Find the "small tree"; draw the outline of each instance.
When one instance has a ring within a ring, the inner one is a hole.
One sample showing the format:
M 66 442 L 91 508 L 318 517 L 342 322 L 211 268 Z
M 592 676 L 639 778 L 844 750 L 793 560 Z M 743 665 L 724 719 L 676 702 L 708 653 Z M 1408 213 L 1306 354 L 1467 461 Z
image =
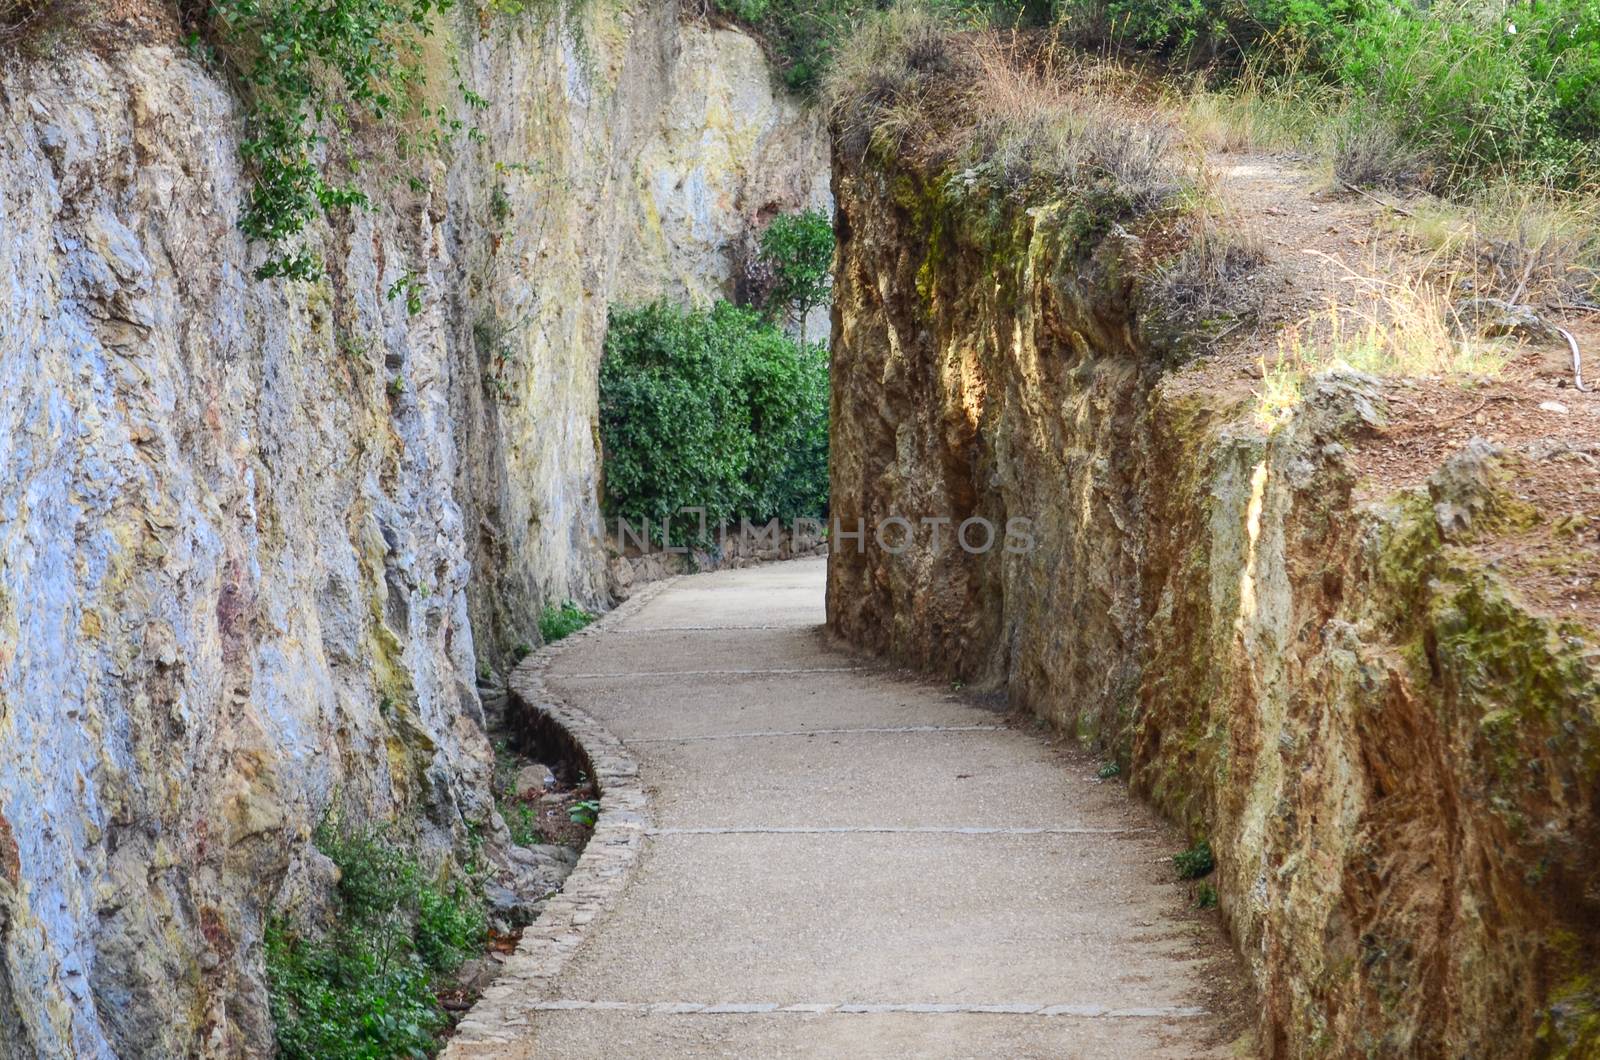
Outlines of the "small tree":
M 760 243 L 760 261 L 771 272 L 773 283 L 766 300 L 766 309 L 771 314 L 780 308 L 799 320 L 801 344 L 806 342 L 806 318 L 810 311 L 827 301 L 830 289 L 834 239 L 831 219 L 821 210 L 809 209 L 801 212 L 778 216 L 763 232 Z

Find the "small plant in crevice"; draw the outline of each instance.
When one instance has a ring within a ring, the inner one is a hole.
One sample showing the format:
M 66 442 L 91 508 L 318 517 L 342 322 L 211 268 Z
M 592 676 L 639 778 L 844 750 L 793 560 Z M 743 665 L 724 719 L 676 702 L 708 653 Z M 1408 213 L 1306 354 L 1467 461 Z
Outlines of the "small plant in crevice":
M 391 302 L 403 296 L 405 306 L 409 316 L 414 316 L 421 312 L 423 306 L 422 297 L 423 283 L 414 271 L 407 271 L 392 283 L 386 291 L 386 299 Z
M 1218 903 L 1218 894 L 1214 886 L 1209 883 L 1201 883 L 1195 888 L 1194 899 L 1196 907 L 1203 910 L 1215 908 Z
M 525 642 L 518 642 L 511 650 L 512 657 L 515 662 L 519 663 L 533 652 L 533 647 Z
M 1103 780 L 1115 778 L 1121 774 L 1121 767 L 1119 763 L 1113 760 L 1103 763 L 1098 769 L 1096 774 L 1098 778 Z
M 555 642 L 587 626 L 593 621 L 595 616 L 586 611 L 574 602 L 569 600 L 559 605 L 547 606 L 540 615 L 538 625 L 541 636 L 546 643 Z
M 500 811 L 506 822 L 513 844 L 524 847 L 544 844 L 550 842 L 540 825 L 536 808 L 526 802 L 516 801 L 508 805 L 502 805 Z
M 492 315 L 486 315 L 474 323 L 472 331 L 474 346 L 483 369 L 484 388 L 498 401 L 505 404 L 516 404 L 518 399 L 512 383 L 512 370 L 518 363 L 518 346 L 512 340 L 513 333 L 525 323 L 526 318 L 509 325 L 502 324 Z
M 443 880 L 426 871 L 408 848 L 383 829 L 342 831 L 329 819 L 320 824 L 313 841 L 338 869 L 331 921 L 320 931 L 298 932 L 281 916 L 270 919 L 265 937 L 270 1009 L 279 1055 L 292 1060 L 429 1056 L 438 1049 L 435 1034 L 448 1022 L 435 990 L 467 959 L 482 950 L 487 940 L 487 920 L 473 874 Z
M 589 827 L 593 827 L 597 821 L 601 806 L 600 802 L 595 799 L 586 799 L 571 804 L 568 808 L 568 816 L 572 822 Z
M 513 211 L 512 205 L 503 183 L 495 185 L 491 193 L 489 206 L 491 217 L 496 225 L 503 225 L 511 218 Z
M 1215 861 L 1211 847 L 1206 839 L 1200 839 L 1191 847 L 1174 855 L 1172 861 L 1179 878 L 1185 880 L 1200 879 L 1210 874 L 1215 869 Z

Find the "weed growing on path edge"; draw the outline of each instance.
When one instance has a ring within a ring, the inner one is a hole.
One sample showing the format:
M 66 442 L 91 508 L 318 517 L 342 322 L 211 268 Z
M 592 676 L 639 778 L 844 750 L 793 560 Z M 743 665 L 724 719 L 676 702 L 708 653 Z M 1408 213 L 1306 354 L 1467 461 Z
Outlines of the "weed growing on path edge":
M 1215 868 L 1214 856 L 1208 841 L 1202 838 L 1188 849 L 1180 852 L 1173 856 L 1172 860 L 1179 879 L 1186 880 L 1198 879 L 1209 875 Z
M 1103 780 L 1115 778 L 1121 774 L 1121 766 L 1116 761 L 1110 761 L 1101 765 L 1097 771 L 1097 777 Z
M 1218 893 L 1213 885 L 1209 883 L 1201 883 L 1196 888 L 1194 894 L 1195 905 L 1202 910 L 1215 908 L 1218 903 Z
M 538 626 L 541 637 L 547 643 L 558 641 L 592 623 L 596 617 L 569 599 L 558 606 L 552 605 L 545 608 L 538 620 Z
M 329 819 L 319 826 L 313 841 L 338 869 L 331 921 L 320 931 L 298 933 L 283 917 L 273 917 L 267 925 L 266 944 L 269 1002 L 280 1056 L 294 1060 L 430 1056 L 437 1048 L 436 1034 L 447 1022 L 435 989 L 469 957 L 481 951 L 487 939 L 487 919 L 474 874 L 449 880 L 430 876 L 410 851 L 383 829 L 343 832 Z
M 578 801 L 567 808 L 569 819 L 575 823 L 589 827 L 593 827 L 597 821 L 601 806 L 600 801 L 593 799 Z

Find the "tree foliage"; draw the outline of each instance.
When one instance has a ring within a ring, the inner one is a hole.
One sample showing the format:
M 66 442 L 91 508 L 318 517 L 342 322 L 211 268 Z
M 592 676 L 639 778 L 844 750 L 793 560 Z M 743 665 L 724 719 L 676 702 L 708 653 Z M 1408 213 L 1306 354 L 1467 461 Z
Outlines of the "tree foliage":
M 767 296 L 767 307 L 770 313 L 780 309 L 799 322 L 801 343 L 806 341 L 806 319 L 811 310 L 825 303 L 829 297 L 834 246 L 834 236 L 831 219 L 821 210 L 809 209 L 796 213 L 780 215 L 770 223 L 763 233 L 760 242 L 761 262 L 771 273 L 773 281 Z

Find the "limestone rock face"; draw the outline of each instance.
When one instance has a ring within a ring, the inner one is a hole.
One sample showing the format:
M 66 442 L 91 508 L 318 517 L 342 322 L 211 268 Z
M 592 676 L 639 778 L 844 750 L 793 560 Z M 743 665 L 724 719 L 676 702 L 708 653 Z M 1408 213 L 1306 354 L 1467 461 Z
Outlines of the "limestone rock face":
M 238 101 L 176 41 L 80 42 L 44 59 L 10 58 L 0 81 L 0 815 L 0 1057 L 224 1056 L 270 1051 L 260 938 L 266 913 L 326 885 L 307 837 L 331 804 L 353 821 L 398 819 L 432 856 L 449 856 L 470 823 L 490 820 L 490 757 L 473 680 L 478 661 L 534 641 L 537 607 L 550 598 L 605 603 L 594 388 L 608 301 L 665 294 L 709 296 L 727 284 L 746 224 L 766 210 L 826 201 L 826 146 L 813 119 L 771 89 L 759 51 L 746 38 L 681 21 L 671 5 L 589 5 L 581 28 L 523 19 L 446 27 L 441 42 L 491 109 L 473 116 L 486 135 L 418 168 L 422 192 L 377 164 L 369 175 L 376 206 L 313 232 L 329 276 L 309 286 L 253 280 L 261 255 L 235 229 L 242 195 Z M 386 292 L 409 271 L 422 285 L 417 314 Z M 699 106 L 723 108 L 708 139 L 683 138 Z
M 1538 514 L 1511 495 L 1510 484 L 1548 454 L 1469 444 L 1419 487 L 1363 499 L 1351 453 L 1388 415 L 1380 382 L 1348 372 L 1316 379 L 1290 421 L 1266 432 L 1238 391 L 1216 390 L 1175 366 L 1171 340 L 1141 297 L 1137 240 L 1095 235 L 1070 187 L 1054 202 L 1016 203 L 877 152 L 869 161 L 835 158 L 841 257 L 834 305 L 830 626 L 854 643 L 968 682 L 989 685 L 1124 766 L 1132 785 L 1215 849 L 1221 907 L 1263 993 L 1260 1042 L 1271 1056 L 1585 1056 L 1596 1046 L 1600 849 L 1600 633 L 1527 604 L 1499 569 L 1507 538 L 1538 524 Z M 872 529 L 891 517 L 1030 521 L 1033 547 L 968 554 L 923 530 L 903 552 L 876 544 Z M 869 534 L 860 545 L 844 537 L 861 522 Z
M 492 101 L 479 165 L 452 170 L 451 187 L 460 203 L 444 226 L 466 274 L 467 299 L 455 339 L 475 352 L 483 386 L 464 385 L 452 393 L 457 431 L 466 454 L 460 489 L 477 569 L 496 573 L 479 581 L 471 597 L 475 631 L 499 651 L 538 639 L 532 623 L 543 601 L 569 598 L 592 606 L 605 601 L 604 550 L 600 532 L 596 384 L 608 304 L 666 297 L 697 303 L 732 294 L 752 226 L 804 206 L 831 208 L 827 136 L 819 118 L 782 93 L 755 42 L 742 34 L 682 21 L 675 4 L 585 5 L 582 25 L 495 22 L 469 51 L 480 91 Z

